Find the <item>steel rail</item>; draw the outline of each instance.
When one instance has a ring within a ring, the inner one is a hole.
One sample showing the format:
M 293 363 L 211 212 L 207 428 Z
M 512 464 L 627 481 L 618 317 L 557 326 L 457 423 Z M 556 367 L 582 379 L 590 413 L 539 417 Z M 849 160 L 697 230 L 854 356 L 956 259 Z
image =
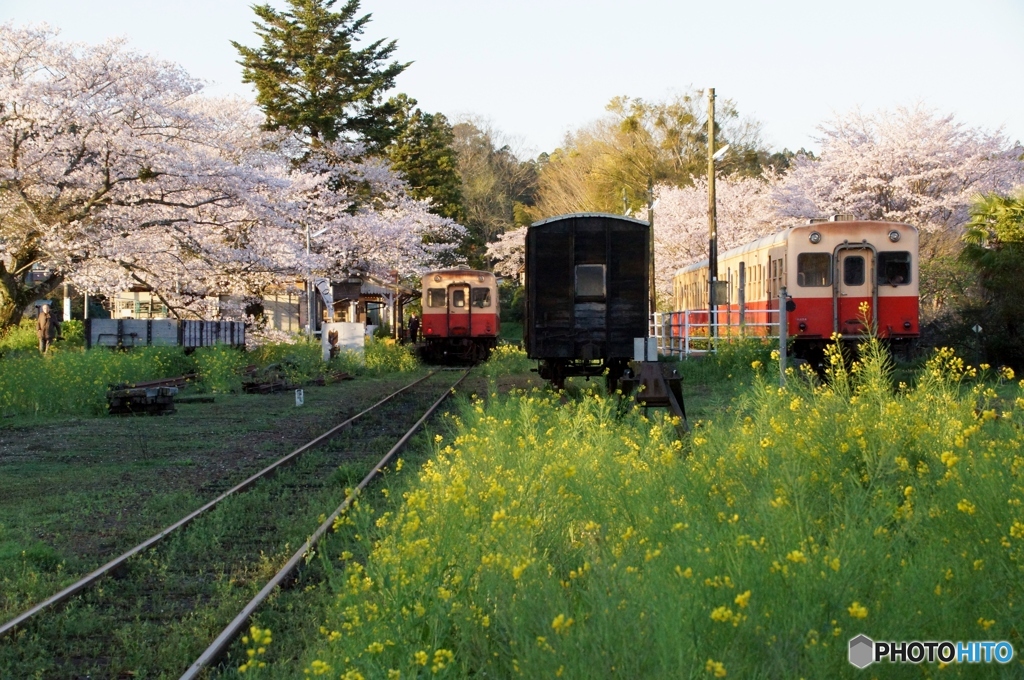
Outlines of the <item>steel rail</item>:
M 294 461 L 298 456 L 323 443 L 359 418 L 389 401 L 400 394 L 435 375 L 437 371 L 431 371 L 425 376 L 409 384 L 341 423 L 251 476 L 180 520 L 169 526 L 45 600 L 39 603 L 15 618 L 0 626 L 0 638 L 43 611 L 67 600 L 76 594 L 92 585 L 110 572 L 124 564 L 129 559 L 159 542 L 176 530 L 185 526 L 214 507 L 222 501 L 235 493 L 246 490 L 258 481 L 280 467 Z
M 468 368 L 459 378 L 427 411 L 398 442 L 395 446 L 384 455 L 353 491 L 349 493 L 340 506 L 324 521 L 304 544 L 281 569 L 242 610 L 180 678 L 180 680 L 193 680 L 205 668 L 215 662 L 242 630 L 252 615 L 280 584 L 305 560 L 308 553 L 314 548 L 333 525 L 334 521 L 346 510 L 360 493 L 391 459 L 411 438 L 444 401 L 453 393 L 455 388 L 467 377 L 472 368 Z

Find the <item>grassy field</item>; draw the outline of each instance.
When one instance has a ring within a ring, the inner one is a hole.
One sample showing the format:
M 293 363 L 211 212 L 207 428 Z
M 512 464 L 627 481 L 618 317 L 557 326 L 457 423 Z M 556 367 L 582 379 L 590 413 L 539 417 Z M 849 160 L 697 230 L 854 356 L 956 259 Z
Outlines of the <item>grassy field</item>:
M 296 409 L 292 393 L 265 395 L 218 395 L 214 404 L 184 404 L 173 416 L 121 418 L 22 417 L 0 425 L 0 619 L 6 620 L 192 510 L 280 456 L 421 374 L 413 372 L 307 388 L 304 407 Z M 365 456 L 379 451 L 391 430 L 383 420 L 376 430 L 347 431 L 294 466 L 190 527 L 185 533 L 131 563 L 126 571 L 39 624 L 20 630 L 13 639 L 0 640 L 0 677 L 116 676 L 127 671 L 147 677 L 177 676 L 253 593 L 270 568 L 281 563 L 316 524 L 317 515 L 332 510 L 372 464 Z M 382 416 L 402 423 L 417 407 L 407 404 Z M 152 583 L 153 592 L 169 593 L 156 606 L 142 583 Z M 422 399 L 435 399 L 440 384 L 424 387 Z M 202 555 L 188 559 L 182 571 L 180 555 Z M 114 612 L 109 601 L 123 602 Z
M 245 366 L 270 371 L 292 382 L 301 384 L 330 371 L 343 371 L 358 375 L 377 375 L 412 370 L 417 364 L 409 348 L 396 345 L 388 339 L 368 344 L 362 358 L 349 354 L 336 357 L 326 364 L 322 360 L 320 344 L 305 342 L 268 344 L 246 352 L 223 346 L 206 347 L 187 353 L 180 347 L 141 347 L 126 351 L 116 351 L 106 348 L 85 349 L 75 345 L 53 348 L 44 355 L 17 342 L 25 334 L 14 331 L 3 340 L 16 347 L 0 359 L 0 417 L 62 415 L 99 416 L 106 412 L 106 393 L 112 384 L 161 379 L 195 373 L 199 377 L 191 387 L 194 392 L 228 393 L 241 391 Z
M 1009 371 L 985 381 L 949 353 L 936 353 L 913 385 L 892 384 L 892 364 L 874 347 L 847 372 L 841 359 L 832 364 L 829 387 L 794 375 L 782 390 L 756 358 L 738 399 L 680 439 L 673 423 L 621 405 L 592 384 L 573 399 L 535 390 L 504 397 L 494 391 L 466 404 L 436 439 L 434 454 L 396 504 L 369 497 L 351 517 L 353 538 L 362 538 L 365 560 L 344 553 L 344 575 L 335 579 L 338 601 L 323 624 L 322 641 L 301 656 L 308 674 L 348 678 L 471 677 L 858 677 L 846 660 L 847 640 L 858 633 L 889 640 L 1008 640 L 1021 649 L 1024 548 L 1024 434 L 1024 386 L 1009 385 Z M 1020 657 L 1008 665 L 927 665 L 884 668 L 885 677 L 1020 677 Z M 260 675 L 286 677 L 296 669 L 270 665 Z
M 875 639 L 1009 640 L 1022 650 L 1021 584 L 1024 580 L 1024 446 L 1024 389 L 1006 372 L 972 370 L 948 353 L 937 353 L 927 365 L 896 370 L 880 352 L 864 354 L 849 372 L 837 358 L 826 386 L 794 372 L 782 390 L 767 348 L 748 344 L 708 360 L 679 363 L 692 432 L 683 433 L 657 410 L 647 414 L 603 392 L 602 381 L 570 380 L 565 395 L 542 390 L 522 352 L 502 347 L 458 396 L 440 426 L 405 453 L 405 473 L 392 473 L 368 491 L 291 587 L 280 592 L 255 617 L 251 634 L 236 643 L 217 677 L 294 677 L 391 678 L 434 677 L 860 677 L 846 661 L 846 641 L 861 631 Z M 123 518 L 141 513 L 154 527 L 205 493 L 209 480 L 241 473 L 266 437 L 296 412 L 287 401 L 254 418 L 274 398 L 237 395 L 217 407 L 195 404 L 170 419 L 77 419 L 19 416 L 0 432 L 0 565 L 5 591 L 27 600 L 48 592 L 99 557 L 134 541 Z M 879 670 L 886 677 L 1020 677 L 1019 657 L 1009 666 L 894 667 Z M 345 386 L 308 390 L 307 430 L 340 402 Z M 181 417 L 156 450 L 137 451 L 145 426 Z M 210 431 L 239 428 L 239 443 L 226 455 L 209 445 Z M 187 634 L 213 631 L 199 617 L 169 633 L 184 649 Z M 253 585 L 282 552 L 249 569 Z M 71 506 L 53 500 L 66 489 L 74 489 Z

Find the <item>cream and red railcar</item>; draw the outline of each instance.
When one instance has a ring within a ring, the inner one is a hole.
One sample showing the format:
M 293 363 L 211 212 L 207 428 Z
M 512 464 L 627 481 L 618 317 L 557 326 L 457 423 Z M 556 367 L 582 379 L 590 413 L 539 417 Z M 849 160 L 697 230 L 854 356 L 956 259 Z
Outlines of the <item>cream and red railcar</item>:
M 789 228 L 719 255 L 718 279 L 728 284 L 725 304 L 717 306 L 719 333 L 737 333 L 742 319 L 746 335 L 777 333 L 780 289 L 785 286 L 793 302 L 786 316 L 795 354 L 814 360 L 835 332 L 852 341 L 866 337 L 872 327 L 878 336 L 895 344 L 908 343 L 919 336 L 919 244 L 917 228 L 904 223 L 832 219 Z M 708 323 L 708 261 L 704 260 L 678 271 L 673 280 L 675 310 L 690 310 L 690 325 Z M 685 323 L 680 314 L 672 319 L 673 333 L 678 334 Z
M 497 280 L 491 272 L 463 269 L 430 271 L 422 279 L 422 308 L 421 331 L 424 339 L 423 356 L 429 361 L 484 361 L 497 344 L 500 326 Z

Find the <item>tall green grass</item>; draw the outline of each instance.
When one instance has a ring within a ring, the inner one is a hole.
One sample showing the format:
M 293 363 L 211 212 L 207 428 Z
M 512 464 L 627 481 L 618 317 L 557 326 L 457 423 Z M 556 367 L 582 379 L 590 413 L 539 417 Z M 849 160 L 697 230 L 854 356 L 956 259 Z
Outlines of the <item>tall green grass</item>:
M 829 678 L 851 676 L 846 641 L 860 633 L 883 640 L 1010 640 L 1021 650 L 1024 594 L 1024 382 L 1012 401 L 1001 401 L 991 385 L 970 382 L 972 371 L 949 352 L 937 352 L 913 387 L 892 384 L 889 358 L 875 343 L 865 350 L 851 373 L 834 352 L 827 386 L 796 378 L 784 389 L 761 374 L 732 410 L 680 440 L 673 422 L 620 408 L 597 390 L 567 404 L 552 392 L 529 392 L 465 404 L 396 509 L 377 515 L 366 498 L 340 528 L 362 542 L 366 558 L 358 561 L 348 552 L 336 608 L 324 627 L 322 643 L 304 655 L 307 672 L 352 678 L 440 677 Z M 951 666 L 938 677 L 1020 677 L 1020 656 L 1009 666 Z M 886 667 L 885 677 L 927 678 L 938 668 Z
M 362 354 L 354 352 L 344 352 L 331 360 L 331 369 L 343 371 L 358 375 L 366 374 L 373 375 L 380 375 L 388 373 L 413 371 L 418 368 L 420 364 L 413 352 L 413 346 L 398 344 L 391 338 L 375 339 L 367 343 Z
M 11 353 L 22 352 L 38 351 L 38 342 L 35 327 L 35 321 L 30 319 L 23 319 L 19 325 L 8 328 L 0 337 L 0 357 Z
M 129 352 L 114 352 L 104 349 L 85 351 L 49 351 L 46 356 L 36 353 L 26 353 L 0 359 L 0 414 L 100 414 L 106 410 L 106 394 L 110 384 L 150 380 L 179 375 L 195 370 L 195 364 L 179 347 L 151 348 L 135 348 Z
M 242 388 L 244 367 L 254 365 L 265 373 L 301 384 L 332 370 L 345 370 L 360 375 L 377 375 L 415 370 L 419 364 L 408 348 L 383 341 L 369 343 L 364 358 L 344 356 L 334 359 L 329 365 L 322 362 L 321 345 L 302 340 L 295 343 L 268 343 L 248 352 L 225 346 L 199 348 L 189 355 L 177 347 L 140 347 L 125 351 L 96 348 L 89 350 L 56 348 L 41 356 L 36 349 L 11 352 L 0 359 L 0 415 L 64 414 L 99 415 L 106 411 L 106 394 L 111 384 L 153 380 L 197 372 L 199 376 L 198 390 L 221 393 L 239 392 Z

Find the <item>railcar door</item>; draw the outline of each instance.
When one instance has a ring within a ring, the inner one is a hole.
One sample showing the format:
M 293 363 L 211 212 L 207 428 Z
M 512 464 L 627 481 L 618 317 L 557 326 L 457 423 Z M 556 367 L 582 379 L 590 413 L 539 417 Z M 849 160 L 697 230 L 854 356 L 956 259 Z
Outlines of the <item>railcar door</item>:
M 449 337 L 468 337 L 470 333 L 470 317 L 471 313 L 470 296 L 470 283 L 461 282 L 448 285 L 448 323 Z
M 860 245 L 844 246 L 838 248 L 834 259 L 836 268 L 834 283 L 834 330 L 846 337 L 867 335 L 868 330 L 865 322 L 876 326 L 877 298 L 874 249 Z M 866 314 L 860 309 L 863 304 L 868 305 Z

